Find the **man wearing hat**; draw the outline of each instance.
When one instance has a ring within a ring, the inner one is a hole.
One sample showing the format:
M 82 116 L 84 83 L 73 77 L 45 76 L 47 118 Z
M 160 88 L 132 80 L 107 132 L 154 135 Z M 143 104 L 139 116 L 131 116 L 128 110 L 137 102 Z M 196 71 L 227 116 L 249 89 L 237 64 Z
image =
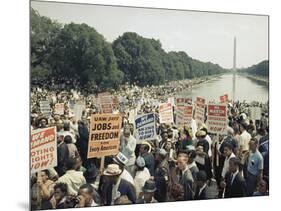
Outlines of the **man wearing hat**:
M 169 164 L 166 158 L 167 153 L 164 149 L 160 149 L 156 152 L 156 156 L 155 158 L 158 163 L 158 164 L 156 168 L 154 178 L 156 185 L 157 190 L 155 194 L 155 198 L 160 202 L 165 202 L 167 197 L 167 187 L 169 179 Z
M 209 144 L 205 137 L 206 137 L 207 133 L 203 130 L 200 130 L 196 132 L 196 137 L 198 141 L 197 142 L 196 147 L 202 146 L 203 147 L 203 151 L 207 154 L 208 154 L 209 148 Z
M 163 129 L 161 133 L 161 141 L 159 143 L 159 147 L 162 148 L 163 148 L 165 144 L 168 139 L 168 130 L 167 129 Z
M 47 117 L 43 116 L 42 116 L 38 118 L 37 121 L 37 127 L 40 128 L 47 128 L 48 126 L 48 121 Z
M 159 202 L 154 198 L 154 193 L 156 190 L 155 182 L 152 180 L 147 180 L 144 185 L 142 189 L 143 195 L 138 201 L 137 199 L 137 203 L 141 204 L 150 203 L 155 203 Z
M 114 205 L 116 200 L 117 199 L 122 196 L 126 195 L 130 201 L 134 204 L 136 201 L 136 197 L 135 193 L 134 188 L 131 183 L 123 179 L 122 180 L 120 176 L 122 172 L 122 171 L 118 165 L 116 164 L 109 164 L 105 170 L 104 170 L 103 174 L 105 177 L 105 181 L 106 179 L 105 185 L 103 189 L 103 194 L 104 204 L 107 205 Z
M 120 152 L 113 158 L 113 162 L 118 165 L 119 165 L 119 166 L 122 171 L 121 175 L 120 175 L 122 179 L 123 179 L 129 182 L 134 186 L 135 186 L 134 180 L 132 176 L 125 168 L 126 164 L 128 161 L 127 157 L 123 154 Z
M 138 199 L 140 193 L 141 193 L 143 187 L 145 183 L 145 181 L 149 180 L 151 176 L 148 169 L 145 166 L 145 161 L 143 157 L 139 156 L 136 160 L 136 174 L 134 179 L 136 190 L 136 194 Z
M 155 166 L 155 160 L 153 154 L 151 152 L 151 146 L 148 142 L 144 141 L 144 143 L 143 141 L 140 147 L 140 156 L 142 156 L 144 158 L 145 162 L 145 167 L 147 167 L 149 171 L 151 176 L 154 176 Z

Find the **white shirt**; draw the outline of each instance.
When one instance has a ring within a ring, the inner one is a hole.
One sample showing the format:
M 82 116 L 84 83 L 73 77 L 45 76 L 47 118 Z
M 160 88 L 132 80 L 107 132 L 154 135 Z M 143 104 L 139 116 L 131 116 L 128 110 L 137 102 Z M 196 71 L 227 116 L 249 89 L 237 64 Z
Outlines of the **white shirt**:
M 81 185 L 86 184 L 86 181 L 83 175 L 83 172 L 79 171 L 71 170 L 67 170 L 65 174 L 58 179 L 57 183 L 66 183 L 66 184 L 68 188 L 68 193 L 69 195 L 73 194 L 75 195 L 77 194 L 79 189 Z
M 226 173 L 229 171 L 229 162 L 230 158 L 235 157 L 234 153 L 233 152 L 230 156 L 225 158 L 224 164 L 221 176 L 224 178 Z
M 130 173 L 129 173 L 125 168 L 120 176 L 120 178 L 125 180 L 129 182 L 134 186 L 135 186 L 134 180 Z
M 208 153 L 209 157 L 212 157 L 212 152 L 211 148 L 212 144 L 212 141 L 209 135 L 206 135 L 205 139 L 207 140 L 209 144 L 209 148 Z
M 148 169 L 145 167 L 142 171 L 138 171 L 137 170 L 136 175 L 134 179 L 136 190 L 136 196 L 138 197 L 140 192 L 142 192 L 142 189 L 146 181 L 149 180 L 150 176 L 151 176 Z
M 239 172 L 238 169 L 235 173 L 233 173 L 232 177 L 231 184 L 231 186 L 235 178 Z
M 239 145 L 242 146 L 242 151 L 246 151 L 249 150 L 249 145 L 248 145 L 251 138 L 251 135 L 245 130 L 240 136 L 240 141 Z
M 123 139 L 125 139 L 124 135 L 121 139 L 121 150 L 120 150 L 128 159 L 128 163 L 127 161 L 126 166 L 130 166 L 135 164 L 136 156 L 135 157 L 136 140 L 131 134 L 129 138 L 128 137 L 128 142 L 126 146 L 125 144 L 125 140 Z
M 196 138 L 195 135 L 197 131 L 197 125 L 196 121 L 192 118 L 191 124 L 192 132 L 192 139 L 194 140 Z
M 207 185 L 206 183 L 205 183 L 202 188 L 199 189 L 199 194 L 198 195 L 202 194 L 201 193 Z

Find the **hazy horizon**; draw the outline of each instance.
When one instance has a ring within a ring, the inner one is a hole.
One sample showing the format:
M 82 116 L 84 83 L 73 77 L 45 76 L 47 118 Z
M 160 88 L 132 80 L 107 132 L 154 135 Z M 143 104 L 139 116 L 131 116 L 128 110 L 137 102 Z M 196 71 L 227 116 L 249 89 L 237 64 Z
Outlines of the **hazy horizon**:
M 248 67 L 268 59 L 268 16 L 256 15 L 221 13 L 192 11 L 156 9 L 131 7 L 112 6 L 66 3 L 31 1 L 31 7 L 39 12 L 40 16 L 46 16 L 63 24 L 67 24 L 71 22 L 78 23 L 85 23 L 90 26 L 95 28 L 98 32 L 103 35 L 108 42 L 112 42 L 121 35 L 126 32 L 134 32 L 145 38 L 153 38 L 161 41 L 162 47 L 166 52 L 173 51 L 183 51 L 193 58 L 205 62 L 212 62 L 228 69 L 232 68 L 233 62 L 233 40 L 236 35 L 237 41 L 237 68 Z

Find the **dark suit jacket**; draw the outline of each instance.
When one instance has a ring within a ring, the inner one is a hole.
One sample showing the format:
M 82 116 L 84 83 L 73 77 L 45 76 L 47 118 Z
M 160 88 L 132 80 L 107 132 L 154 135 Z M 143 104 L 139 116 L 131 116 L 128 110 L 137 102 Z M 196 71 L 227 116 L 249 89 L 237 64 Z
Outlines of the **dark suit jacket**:
M 119 193 L 120 191 L 121 196 L 126 195 L 128 198 L 133 204 L 136 203 L 136 196 L 135 191 L 133 187 L 130 183 L 125 180 L 121 179 L 118 189 Z M 111 184 L 107 185 L 106 186 L 104 189 L 104 194 L 106 198 L 105 201 L 105 205 L 111 205 L 112 197 L 112 189 L 113 185 Z
M 67 145 L 64 143 L 63 143 L 57 147 L 57 163 L 58 163 L 56 167 L 55 168 L 55 169 L 60 177 L 61 176 L 65 173 L 65 166 L 66 162 L 69 157 L 69 151 Z
M 197 200 L 203 200 L 207 199 L 207 185 L 202 191 L 199 196 L 199 192 L 200 188 L 197 187 L 196 190 L 194 199 Z
M 192 200 L 194 195 L 194 187 L 193 182 L 189 176 L 188 175 L 186 171 L 183 176 L 180 178 L 179 183 L 183 186 L 184 190 L 184 200 Z
M 227 172 L 225 177 L 226 185 L 225 194 L 225 198 L 241 197 L 245 197 L 247 192 L 246 185 L 246 183 L 243 177 L 238 173 L 233 181 L 232 185 L 231 182 L 231 173 L 229 172 Z
M 150 153 L 146 153 L 142 154 L 143 159 L 144 157 L 145 163 L 145 167 L 148 168 L 149 171 L 151 176 L 154 176 L 155 172 L 155 161 L 154 156 Z

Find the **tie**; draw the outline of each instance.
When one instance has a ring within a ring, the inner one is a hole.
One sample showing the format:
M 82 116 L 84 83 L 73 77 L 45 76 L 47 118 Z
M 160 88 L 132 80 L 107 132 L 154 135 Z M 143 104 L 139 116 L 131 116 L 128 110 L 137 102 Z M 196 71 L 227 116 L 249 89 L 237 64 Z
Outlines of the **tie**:
M 233 173 L 231 173 L 230 178 L 230 185 L 232 185 L 233 181 Z

